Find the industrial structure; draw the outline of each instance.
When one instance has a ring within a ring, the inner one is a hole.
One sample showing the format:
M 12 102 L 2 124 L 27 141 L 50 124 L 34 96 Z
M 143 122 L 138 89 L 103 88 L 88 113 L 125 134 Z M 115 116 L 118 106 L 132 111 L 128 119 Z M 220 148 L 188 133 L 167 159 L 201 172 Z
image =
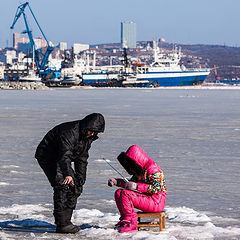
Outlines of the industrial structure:
M 61 71 L 49 67 L 48 64 L 49 57 L 52 52 L 54 49 L 54 47 L 50 45 L 39 24 L 28 2 L 25 3 L 20 5 L 17 9 L 13 23 L 11 27 L 11 29 L 13 29 L 16 23 L 23 14 L 26 30 L 25 29 L 24 33 L 28 34 L 29 42 L 30 40 L 31 47 L 33 50 L 34 58 L 38 75 L 42 78 L 43 81 L 46 81 L 50 79 L 59 79 L 61 75 Z M 30 30 L 25 11 L 27 6 L 30 11 L 30 12 L 40 31 L 47 44 L 47 47 L 45 53 L 42 52 L 42 49 L 37 48 L 33 38 L 32 31 Z

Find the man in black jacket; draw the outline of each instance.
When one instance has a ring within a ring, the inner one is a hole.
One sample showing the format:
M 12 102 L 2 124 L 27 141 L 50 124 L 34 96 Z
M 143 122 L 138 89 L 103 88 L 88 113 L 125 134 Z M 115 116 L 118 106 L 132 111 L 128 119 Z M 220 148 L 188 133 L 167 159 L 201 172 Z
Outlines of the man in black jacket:
M 88 154 L 92 142 L 98 138 L 97 133 L 104 132 L 105 122 L 103 115 L 99 113 L 93 113 L 80 120 L 63 123 L 54 127 L 44 137 L 36 149 L 35 157 L 46 175 L 54 191 L 53 201 L 54 199 L 54 210 L 53 214 L 55 218 L 56 230 L 57 233 L 75 233 L 79 231 L 79 228 L 71 223 L 71 219 L 73 211 L 76 207 L 77 199 L 80 195 L 86 179 L 86 175 Z M 72 167 L 72 161 L 74 164 L 74 170 Z

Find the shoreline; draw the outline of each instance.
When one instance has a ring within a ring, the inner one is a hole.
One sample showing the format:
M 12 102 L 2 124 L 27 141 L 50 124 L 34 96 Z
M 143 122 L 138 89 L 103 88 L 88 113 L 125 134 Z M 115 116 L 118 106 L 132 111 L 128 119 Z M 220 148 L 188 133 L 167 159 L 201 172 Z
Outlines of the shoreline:
M 157 87 L 153 88 L 149 87 L 105 87 L 83 86 L 79 86 L 59 87 L 49 87 L 44 84 L 45 83 L 39 82 L 0 82 L 0 90 L 48 90 L 64 88 L 67 89 L 142 89 L 146 90 L 146 89 L 150 90 L 157 89 L 163 90 L 161 89 L 187 89 L 185 90 L 192 89 L 203 89 L 216 90 L 214 89 L 228 90 L 232 89 L 234 90 L 238 90 L 240 89 L 240 85 L 226 85 L 207 83 L 202 85 L 188 86 L 177 86 Z
M 49 87 L 48 87 L 44 84 L 41 82 L 0 82 L 0 90 L 49 90 Z

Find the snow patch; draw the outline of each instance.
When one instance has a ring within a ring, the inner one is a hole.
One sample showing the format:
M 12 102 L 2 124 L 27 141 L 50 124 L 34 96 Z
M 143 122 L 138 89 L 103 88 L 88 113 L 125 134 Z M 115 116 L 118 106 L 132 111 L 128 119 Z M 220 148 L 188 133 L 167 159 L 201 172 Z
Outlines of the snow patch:
M 235 228 L 231 227 L 227 228 L 216 227 L 213 223 L 209 222 L 201 226 L 184 226 L 184 227 L 180 225 L 174 226 L 170 226 L 168 230 L 170 235 L 174 235 L 177 239 L 186 239 L 190 240 L 209 239 L 219 239 L 217 238 L 224 239 L 237 239 L 234 237 L 240 236 L 240 228 Z
M 3 232 L 0 232 L 0 239 L 3 240 L 12 240 L 14 239 L 10 237 L 12 236 Z
M 5 169 L 12 168 L 19 168 L 19 166 L 15 165 L 4 165 L 0 167 L 1 168 Z
M 10 183 L 2 182 L 0 182 L 0 186 L 4 186 L 11 185 Z
M 114 205 L 115 207 L 116 203 L 115 200 L 108 200 L 104 199 L 101 201 L 105 203 L 104 204 Z
M 8 207 L 0 207 L 0 214 L 8 214 L 17 216 L 20 219 L 29 218 L 33 218 L 34 214 L 38 213 L 42 213 L 44 211 L 48 211 L 50 210 L 40 205 L 28 204 L 23 205 L 13 204 L 12 206 Z M 38 218 L 42 219 L 47 218 L 43 215 L 41 214 L 37 214 Z
M 107 159 L 103 160 L 105 159 L 96 159 L 98 160 L 94 160 L 94 162 L 106 162 L 104 161 L 108 162 L 111 162 L 111 160 Z
M 178 207 L 176 208 L 165 208 L 166 214 L 168 218 L 171 222 L 176 222 L 189 223 L 196 224 L 204 222 L 208 222 L 212 220 L 206 215 L 198 212 L 192 209 L 185 207 Z
M 100 227 L 104 227 L 109 226 L 109 224 L 113 226 L 114 225 L 116 224 L 119 218 L 119 216 L 118 214 L 110 213 L 104 213 L 96 209 L 82 209 L 74 211 L 73 216 L 73 222 L 78 225 L 87 224 L 92 225 L 90 224 L 94 224 L 94 226 L 98 228 Z

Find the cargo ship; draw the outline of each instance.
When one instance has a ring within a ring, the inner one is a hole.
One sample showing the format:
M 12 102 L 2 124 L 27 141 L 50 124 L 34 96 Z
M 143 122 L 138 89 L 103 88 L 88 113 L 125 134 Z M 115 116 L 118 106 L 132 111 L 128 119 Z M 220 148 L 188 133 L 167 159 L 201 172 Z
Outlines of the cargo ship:
M 154 50 L 154 61 L 148 66 L 135 66 L 136 78 L 139 80 L 147 80 L 155 86 L 161 86 L 165 87 L 172 86 L 189 86 L 202 84 L 210 72 L 208 69 L 186 69 L 184 65 L 180 65 L 181 55 L 181 49 L 174 48 L 171 52 L 168 53 L 161 51 L 157 46 Z
M 141 86 L 155 86 L 153 87 L 159 86 L 163 87 L 176 86 L 187 86 L 198 85 L 202 84 L 205 79 L 209 75 L 210 71 L 209 69 L 188 69 L 183 65 L 180 64 L 181 56 L 181 49 L 175 47 L 172 51 L 164 52 L 157 47 L 153 49 L 154 56 L 153 57 L 153 62 L 149 65 L 137 64 L 130 67 L 128 63 L 124 63 L 124 67 L 120 69 L 115 71 L 102 71 L 87 73 L 83 72 L 82 77 L 82 84 L 90 85 L 94 84 L 98 84 L 103 85 L 109 83 L 116 83 L 121 86 L 121 83 L 119 83 L 126 73 L 130 74 L 136 78 L 137 82 L 144 82 L 145 84 L 138 84 Z M 128 61 L 125 55 L 124 60 Z M 147 80 L 149 84 L 146 84 Z

